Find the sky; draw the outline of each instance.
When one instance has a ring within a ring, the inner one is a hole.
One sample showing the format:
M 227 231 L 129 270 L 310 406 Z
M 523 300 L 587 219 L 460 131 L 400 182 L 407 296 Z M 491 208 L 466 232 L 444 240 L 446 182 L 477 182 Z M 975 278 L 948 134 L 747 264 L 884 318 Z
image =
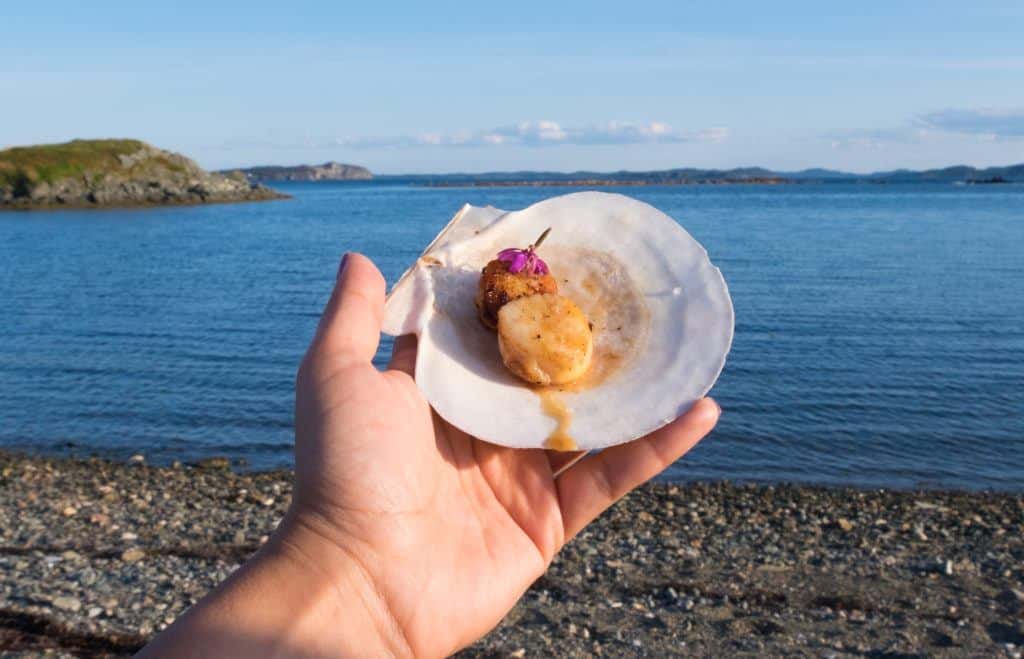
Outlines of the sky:
M 1024 3 L 976 1 L 746 2 L 474 2 L 258 2 L 19 2 L 0 0 L 0 147 L 82 138 L 135 137 L 190 156 L 208 168 L 338 161 L 363 165 L 378 173 L 534 170 L 556 171 L 762 166 L 780 170 L 825 167 L 857 172 L 967 164 L 985 166 L 1024 162 Z

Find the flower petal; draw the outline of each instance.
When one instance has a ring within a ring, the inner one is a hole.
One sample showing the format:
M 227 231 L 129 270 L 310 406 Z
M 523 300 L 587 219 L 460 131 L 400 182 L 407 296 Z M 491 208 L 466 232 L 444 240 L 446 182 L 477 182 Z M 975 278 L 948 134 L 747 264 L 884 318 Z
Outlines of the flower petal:
M 521 251 L 514 256 L 513 260 L 508 269 L 509 272 L 514 274 L 523 270 L 527 263 L 528 258 L 526 254 Z

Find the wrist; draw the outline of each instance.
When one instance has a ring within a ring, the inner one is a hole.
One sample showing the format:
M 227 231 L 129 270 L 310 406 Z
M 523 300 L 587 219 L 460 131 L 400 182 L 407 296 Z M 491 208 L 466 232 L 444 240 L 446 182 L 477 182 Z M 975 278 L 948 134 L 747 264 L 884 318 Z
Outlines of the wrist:
M 293 595 L 295 646 L 310 648 L 312 654 L 336 656 L 411 656 L 412 652 L 373 578 L 364 565 L 319 514 L 292 507 L 258 560 L 266 562 L 266 571 L 274 573 Z

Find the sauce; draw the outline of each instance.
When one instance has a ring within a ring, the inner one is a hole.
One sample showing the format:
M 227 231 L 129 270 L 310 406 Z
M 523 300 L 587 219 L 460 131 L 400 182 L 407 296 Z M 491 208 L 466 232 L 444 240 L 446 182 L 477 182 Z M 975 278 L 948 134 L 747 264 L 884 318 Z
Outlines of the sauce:
M 557 422 L 555 430 L 550 434 L 545 442 L 546 448 L 558 451 L 573 451 L 578 449 L 575 440 L 567 433 L 572 419 L 572 414 L 561 397 L 555 390 L 543 390 L 539 392 L 541 403 L 542 411 Z

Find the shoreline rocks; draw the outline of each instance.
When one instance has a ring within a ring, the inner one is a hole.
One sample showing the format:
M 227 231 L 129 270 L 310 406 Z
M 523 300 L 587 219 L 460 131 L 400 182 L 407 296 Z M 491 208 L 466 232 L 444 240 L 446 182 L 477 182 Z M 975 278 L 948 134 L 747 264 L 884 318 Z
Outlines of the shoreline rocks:
M 796 656 L 1015 657 L 1024 646 L 1024 494 L 836 489 L 798 486 L 697 483 L 684 485 L 650 484 L 626 497 L 571 541 L 498 628 L 459 656 Z M 288 507 L 292 489 L 292 472 L 238 473 L 218 463 L 159 467 L 102 460 L 33 457 L 0 452 L 0 654 L 52 652 L 58 656 L 130 654 L 235 569 L 265 542 Z

